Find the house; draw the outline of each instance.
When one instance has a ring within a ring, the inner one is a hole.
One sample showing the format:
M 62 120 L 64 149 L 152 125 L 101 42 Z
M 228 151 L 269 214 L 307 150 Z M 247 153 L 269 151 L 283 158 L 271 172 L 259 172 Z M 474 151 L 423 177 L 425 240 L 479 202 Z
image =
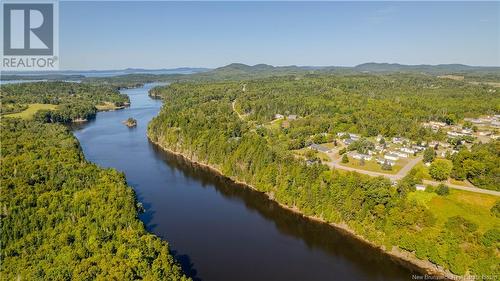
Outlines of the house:
M 288 115 L 288 120 L 295 120 L 299 117 L 297 115 Z
M 348 134 L 344 132 L 338 132 L 337 135 L 337 137 L 342 137 Z
M 426 187 L 424 186 L 426 185 L 418 184 L 415 186 L 417 191 L 425 191 Z
M 320 163 L 319 161 L 315 160 L 306 160 L 306 165 L 309 166 L 319 163 Z
M 399 160 L 399 156 L 395 154 L 391 153 L 386 154 L 384 155 L 384 159 L 395 161 Z
M 360 136 L 356 134 L 349 133 L 349 137 L 353 140 L 355 141 L 359 140 Z
M 391 166 L 393 166 L 397 163 L 395 161 L 386 159 L 379 157 L 375 161 L 381 165 L 388 164 Z
M 456 137 L 464 136 L 465 135 L 459 132 L 452 131 L 448 131 L 447 134 L 448 136 L 453 138 Z
M 392 140 L 393 143 L 398 144 L 403 144 L 404 142 L 408 142 L 408 139 L 400 137 L 393 137 Z
M 352 158 L 360 160 L 364 160 L 368 161 L 372 159 L 372 156 L 364 154 L 356 153 L 352 153 L 351 156 Z
M 435 147 L 440 145 L 441 144 L 437 141 L 431 141 L 429 144 L 429 146 L 434 148 Z
M 354 141 L 355 143 L 355 140 L 348 138 L 343 140 L 344 144 L 349 145 L 353 143 Z
M 416 145 L 412 147 L 413 149 L 414 150 L 418 152 L 421 151 L 425 150 L 425 147 L 424 146 Z
M 473 131 L 470 129 L 462 129 L 461 132 L 462 134 L 467 135 L 472 135 Z
M 275 114 L 274 117 L 274 119 L 282 119 L 285 117 L 281 114 Z
M 441 127 L 445 127 L 447 124 L 443 122 L 431 121 L 428 123 L 433 126 Z
M 331 151 L 331 149 L 321 145 L 315 144 L 311 144 L 309 148 L 317 151 L 320 152 L 326 153 L 330 153 Z
M 378 143 L 382 140 L 383 136 L 381 135 L 377 135 L 376 140 Z
M 392 154 L 394 154 L 402 158 L 408 158 L 408 154 L 403 152 L 397 151 L 393 151 Z
M 400 149 L 400 151 L 405 153 L 412 154 L 413 154 L 417 151 L 415 150 L 410 148 L 404 147 Z
M 442 122 L 432 121 L 431 121 L 427 123 L 423 123 L 422 126 L 425 128 L 430 128 L 434 131 L 438 131 L 441 128 L 443 128 L 447 126 L 447 124 Z

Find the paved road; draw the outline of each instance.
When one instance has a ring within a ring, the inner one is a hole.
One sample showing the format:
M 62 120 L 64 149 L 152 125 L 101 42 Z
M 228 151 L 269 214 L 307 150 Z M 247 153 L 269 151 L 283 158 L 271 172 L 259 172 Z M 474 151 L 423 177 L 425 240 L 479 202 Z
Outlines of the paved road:
M 456 189 L 462 190 L 479 193 L 492 195 L 496 196 L 500 196 L 500 192 L 492 190 L 483 189 L 475 187 L 470 187 L 453 184 L 449 182 L 445 182 L 446 185 L 451 188 Z M 423 183 L 426 184 L 436 186 L 440 184 L 440 182 L 433 181 L 429 180 L 423 180 Z
M 405 176 L 413 167 L 421 161 L 422 161 L 423 157 L 421 156 L 419 156 L 415 158 L 410 160 L 405 166 L 398 171 L 396 175 L 400 177 L 401 178 Z
M 336 159 L 334 155 L 338 152 L 336 150 L 328 154 L 331 160 L 332 161 L 325 163 L 330 167 L 348 171 L 352 171 L 371 176 L 382 176 L 388 178 L 392 181 L 396 181 L 401 179 L 417 164 L 422 160 L 421 156 L 411 160 L 400 170 L 395 174 L 389 174 L 358 169 L 341 165 L 340 166 L 341 157 Z M 464 186 L 453 184 L 449 182 L 445 182 L 446 185 L 451 188 L 456 189 L 479 193 L 492 195 L 496 196 L 500 196 L 500 192 L 496 191 Z M 429 180 L 423 180 L 423 183 L 426 184 L 436 186 L 440 184 L 440 182 L 433 181 Z

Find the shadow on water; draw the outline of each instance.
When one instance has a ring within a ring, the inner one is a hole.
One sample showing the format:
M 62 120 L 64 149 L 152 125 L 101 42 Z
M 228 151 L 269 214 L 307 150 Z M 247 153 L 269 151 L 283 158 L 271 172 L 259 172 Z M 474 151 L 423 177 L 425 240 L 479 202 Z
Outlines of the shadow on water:
M 142 194 L 141 196 L 139 185 L 133 182 L 128 182 L 128 185 L 134 188 L 137 197 L 137 201 L 141 203 L 145 211 L 138 216 L 144 224 L 148 232 L 154 232 L 154 229 L 159 225 L 152 223 L 154 217 L 157 212 L 152 204 L 153 203 L 148 202 Z M 170 244 L 170 252 L 176 261 L 181 267 L 185 275 L 189 277 L 194 281 L 202 281 L 197 275 L 198 273 L 194 266 L 194 264 L 188 254 L 182 254 L 177 250 L 172 249 L 172 247 Z M 167 238 L 160 234 L 155 234 L 164 240 Z
M 418 268 L 411 264 L 387 255 L 380 250 L 360 241 L 349 234 L 326 223 L 309 219 L 300 214 L 287 210 L 274 201 L 270 200 L 264 193 L 253 190 L 245 185 L 236 183 L 229 179 L 218 174 L 206 167 L 189 161 L 178 155 L 164 151 L 158 145 L 149 142 L 153 149 L 162 160 L 169 166 L 181 172 L 186 177 L 196 179 L 205 188 L 213 188 L 224 197 L 244 203 L 247 209 L 258 213 L 269 221 L 273 222 L 275 226 L 282 234 L 302 240 L 310 249 L 317 249 L 328 252 L 331 256 L 341 256 L 349 260 L 363 263 L 363 270 L 370 272 L 375 272 L 381 267 L 396 267 L 403 271 L 418 272 Z M 181 257 L 180 262 L 185 262 Z
M 184 254 L 180 254 L 176 251 L 172 249 L 171 253 L 174 257 L 175 260 L 180 264 L 182 269 L 184 273 L 194 281 L 201 281 L 201 280 L 197 275 L 197 270 L 195 269 L 190 257 L 189 256 Z

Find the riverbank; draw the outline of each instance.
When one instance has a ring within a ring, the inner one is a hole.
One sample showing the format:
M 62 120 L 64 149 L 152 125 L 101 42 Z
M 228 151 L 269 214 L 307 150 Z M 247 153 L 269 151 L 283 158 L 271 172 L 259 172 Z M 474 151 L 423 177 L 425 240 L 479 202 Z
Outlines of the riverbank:
M 260 191 L 253 186 L 233 178 L 227 176 L 222 173 L 219 168 L 203 163 L 183 153 L 178 152 L 164 146 L 159 143 L 152 140 L 148 133 L 148 139 L 164 151 L 171 154 L 176 155 L 192 163 L 208 170 L 220 176 L 227 178 L 237 184 L 251 189 L 260 193 L 264 193 L 268 199 L 275 202 L 285 209 L 300 215 L 315 222 L 328 224 L 341 232 L 350 236 L 384 253 L 394 261 L 410 269 L 425 275 L 432 275 L 432 278 L 438 279 L 459 280 L 465 280 L 465 277 L 458 276 L 443 268 L 429 261 L 418 259 L 413 253 L 394 247 L 389 250 L 385 249 L 383 246 L 373 243 L 357 233 L 345 223 L 330 223 L 318 217 L 305 215 L 298 209 L 287 206 L 275 200 L 272 195 Z

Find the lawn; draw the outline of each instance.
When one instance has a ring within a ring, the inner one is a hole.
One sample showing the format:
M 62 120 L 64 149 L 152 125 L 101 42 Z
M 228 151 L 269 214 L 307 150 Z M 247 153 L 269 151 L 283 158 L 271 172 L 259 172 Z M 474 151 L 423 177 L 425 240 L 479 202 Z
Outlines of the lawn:
M 322 152 L 316 151 L 315 150 L 315 155 L 325 162 L 329 162 L 331 160 L 328 154 Z M 310 149 L 306 147 L 298 150 L 294 150 L 293 153 L 297 156 L 304 158 L 305 158 L 305 153 L 308 151 L 310 151 Z
M 97 105 L 96 106 L 97 110 L 101 111 L 105 111 L 121 109 L 125 107 L 121 106 L 116 106 L 114 103 L 110 102 L 104 102 L 104 103 Z
M 27 109 L 21 112 L 3 115 L 6 117 L 21 118 L 27 120 L 32 119 L 34 115 L 37 111 L 45 109 L 46 110 L 55 110 L 57 107 L 57 105 L 49 104 L 29 104 Z
M 370 171 L 389 174 L 395 174 L 405 165 L 407 161 L 405 163 L 401 163 L 400 164 L 401 160 L 397 162 L 397 164 L 392 167 L 392 170 L 384 170 L 382 169 L 380 164 L 378 164 L 375 160 L 365 161 L 365 164 L 363 165 L 360 164 L 360 160 L 354 159 L 351 157 L 349 157 L 349 162 L 347 163 L 339 163 L 340 165 L 357 169 Z
M 440 196 L 432 192 L 419 191 L 411 192 L 409 195 L 409 200 L 413 199 L 429 208 L 436 218 L 438 224 L 443 224 L 447 221 L 449 217 L 456 216 L 461 216 L 473 222 L 478 225 L 479 230 L 483 232 L 494 227 L 500 227 L 500 219 L 492 215 L 490 211 L 491 208 L 499 198 L 493 195 L 483 194 L 460 190 L 450 189 L 450 194 L 446 196 Z

